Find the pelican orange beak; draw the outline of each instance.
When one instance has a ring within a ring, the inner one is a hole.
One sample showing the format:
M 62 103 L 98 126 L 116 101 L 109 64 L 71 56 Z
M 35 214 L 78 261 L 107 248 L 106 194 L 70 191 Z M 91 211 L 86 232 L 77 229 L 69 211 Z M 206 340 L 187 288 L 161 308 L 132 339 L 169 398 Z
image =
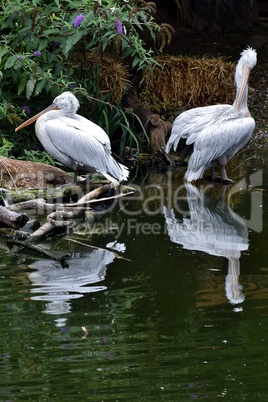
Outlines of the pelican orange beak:
M 54 104 L 52 104 L 42 111 L 37 114 L 26 121 L 24 122 L 15 129 L 15 133 L 16 132 L 29 125 L 36 121 L 38 118 L 47 112 L 53 110 L 58 110 L 58 106 L 57 108 Z
M 251 68 L 245 65 L 243 68 L 243 75 L 241 87 L 237 99 L 235 106 L 238 111 L 240 111 L 243 101 L 246 95 L 246 90 L 248 82 L 249 76 L 251 69 Z

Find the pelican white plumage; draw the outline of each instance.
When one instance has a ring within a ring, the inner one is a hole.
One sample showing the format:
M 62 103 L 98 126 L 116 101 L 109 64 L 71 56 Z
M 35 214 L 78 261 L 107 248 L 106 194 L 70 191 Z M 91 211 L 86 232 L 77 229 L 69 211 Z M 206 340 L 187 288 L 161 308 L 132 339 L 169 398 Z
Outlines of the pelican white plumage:
M 70 92 L 65 92 L 55 98 L 52 104 L 44 110 L 20 125 L 15 131 L 17 131 L 36 121 L 35 129 L 37 137 L 43 146 L 49 154 L 66 166 L 74 169 L 74 176 L 73 181 L 76 182 L 78 171 L 81 169 L 91 172 L 98 172 L 105 176 L 108 180 L 117 184 L 122 181 L 126 180 L 129 174 L 128 168 L 118 162 L 112 157 L 110 140 L 107 134 L 101 127 L 82 116 L 76 113 L 80 105 L 78 99 Z
M 205 170 L 212 168 L 212 180 L 216 178 L 214 170 L 215 165 L 219 164 L 221 167 L 222 179 L 226 182 L 233 182 L 227 176 L 225 168 L 226 163 L 248 142 L 255 128 L 255 121 L 250 115 L 247 104 L 248 88 L 248 80 L 251 69 L 256 65 L 257 59 L 256 51 L 249 47 L 242 51 L 241 56 L 237 65 L 235 74 L 236 90 L 236 96 L 233 105 L 223 104 L 195 108 L 184 112 L 177 117 L 174 122 L 169 140 L 166 146 L 166 151 L 168 154 L 172 146 L 175 151 L 181 138 L 186 139 L 186 145 L 193 144 L 194 148 L 193 153 L 189 161 L 188 168 L 184 178 L 190 182 L 198 179 L 202 177 Z

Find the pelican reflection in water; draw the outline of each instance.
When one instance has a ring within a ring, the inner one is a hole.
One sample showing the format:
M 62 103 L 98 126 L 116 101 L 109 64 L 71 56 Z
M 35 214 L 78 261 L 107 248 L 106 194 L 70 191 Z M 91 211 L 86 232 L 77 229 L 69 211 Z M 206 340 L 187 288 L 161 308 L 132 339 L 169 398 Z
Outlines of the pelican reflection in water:
M 31 293 L 36 295 L 31 297 L 32 300 L 39 300 L 47 302 L 44 312 L 48 314 L 60 314 L 70 312 L 70 300 L 83 297 L 87 293 L 98 292 L 106 289 L 106 286 L 97 284 L 105 279 L 107 266 L 112 263 L 115 257 L 115 253 L 105 249 L 93 249 L 89 252 L 81 252 L 77 251 L 73 253 L 68 261 L 68 267 L 63 268 L 59 261 L 49 260 L 39 260 L 30 265 L 34 271 L 29 274 L 29 278 L 32 283 Z
M 238 215 L 226 204 L 222 202 L 204 195 L 201 190 L 188 183 L 184 185 L 187 191 L 187 200 L 189 208 L 189 216 L 177 219 L 173 209 L 168 210 L 165 206 L 163 210 L 165 218 L 168 234 L 172 242 L 182 245 L 185 249 L 205 252 L 211 255 L 228 258 L 228 273 L 226 277 L 225 284 L 226 296 L 232 304 L 237 304 L 243 302 L 245 297 L 242 291 L 242 287 L 238 281 L 240 273 L 240 261 L 241 251 L 248 250 L 248 231 L 244 220 Z
M 174 121 L 170 137 L 166 146 L 166 151 L 168 154 L 171 148 L 176 149 L 181 138 L 186 139 L 186 146 L 193 145 L 193 151 L 188 164 L 188 168 L 185 174 L 185 179 L 189 182 L 197 180 L 203 177 L 205 170 L 212 169 L 212 180 L 217 180 L 214 169 L 217 164 L 221 166 L 222 181 L 226 183 L 234 183 L 228 177 L 225 168 L 228 161 L 233 158 L 235 154 L 245 146 L 250 139 L 255 127 L 255 121 L 250 115 L 247 104 L 248 92 L 248 80 L 251 69 L 256 65 L 257 59 L 256 51 L 249 47 L 242 52 L 236 68 L 235 76 L 236 88 L 236 96 L 233 105 L 223 104 L 194 108 L 181 113 Z
M 74 176 L 73 180 L 76 184 L 78 171 L 81 169 L 91 172 L 98 172 L 105 176 L 108 180 L 116 184 L 127 179 L 129 173 L 128 168 L 116 161 L 111 154 L 111 146 L 109 137 L 101 127 L 82 116 L 76 113 L 79 107 L 79 102 L 72 92 L 65 92 L 56 97 L 51 105 L 16 128 L 17 131 L 36 121 L 35 129 L 37 137 L 43 146 L 49 154 L 64 165 L 74 170 Z

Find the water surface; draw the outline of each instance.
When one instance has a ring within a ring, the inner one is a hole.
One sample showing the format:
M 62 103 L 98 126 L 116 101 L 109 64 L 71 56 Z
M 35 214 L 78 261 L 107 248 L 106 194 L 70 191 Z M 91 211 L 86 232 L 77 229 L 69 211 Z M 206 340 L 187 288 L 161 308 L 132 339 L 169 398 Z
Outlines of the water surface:
M 75 233 L 45 241 L 42 245 L 56 253 L 70 253 L 71 257 L 63 267 L 58 261 L 41 258 L 36 254 L 7 247 L 5 235 L 1 235 L 0 354 L 0 401 L 69 401 L 73 400 L 104 401 L 183 401 L 194 400 L 267 401 L 268 388 L 267 345 L 268 324 L 267 203 L 267 171 L 264 158 L 247 160 L 231 174 L 237 184 L 226 188 L 220 185 L 210 186 L 206 181 L 193 185 L 184 185 L 182 180 L 183 168 L 162 174 L 150 169 L 133 181 L 138 191 L 138 196 L 120 202 L 105 215 L 99 215 L 93 227 L 85 225 Z

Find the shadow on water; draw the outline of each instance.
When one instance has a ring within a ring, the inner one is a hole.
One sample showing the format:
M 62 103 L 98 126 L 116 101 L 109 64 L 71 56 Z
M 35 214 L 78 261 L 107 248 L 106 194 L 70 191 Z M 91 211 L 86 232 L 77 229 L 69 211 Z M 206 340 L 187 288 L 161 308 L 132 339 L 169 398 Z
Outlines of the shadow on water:
M 44 246 L 58 252 L 70 253 L 71 257 L 65 267 L 54 261 L 22 254 L 11 256 L 6 248 L 2 250 L 0 309 L 0 373 L 2 377 L 0 400 L 46 400 L 69 401 L 78 398 L 93 401 L 177 401 L 198 400 L 263 401 L 267 396 L 268 271 L 267 260 L 267 170 L 262 167 L 247 165 L 249 173 L 242 174 L 234 186 L 211 185 L 204 181 L 195 185 L 183 183 L 181 170 L 161 174 L 149 169 L 143 177 L 142 184 L 137 180 L 137 196 L 119 200 L 116 208 L 96 220 L 92 227 L 83 226 L 83 232 L 68 234 L 68 238 L 60 238 L 45 242 Z M 81 327 L 86 327 L 89 334 L 85 337 Z

